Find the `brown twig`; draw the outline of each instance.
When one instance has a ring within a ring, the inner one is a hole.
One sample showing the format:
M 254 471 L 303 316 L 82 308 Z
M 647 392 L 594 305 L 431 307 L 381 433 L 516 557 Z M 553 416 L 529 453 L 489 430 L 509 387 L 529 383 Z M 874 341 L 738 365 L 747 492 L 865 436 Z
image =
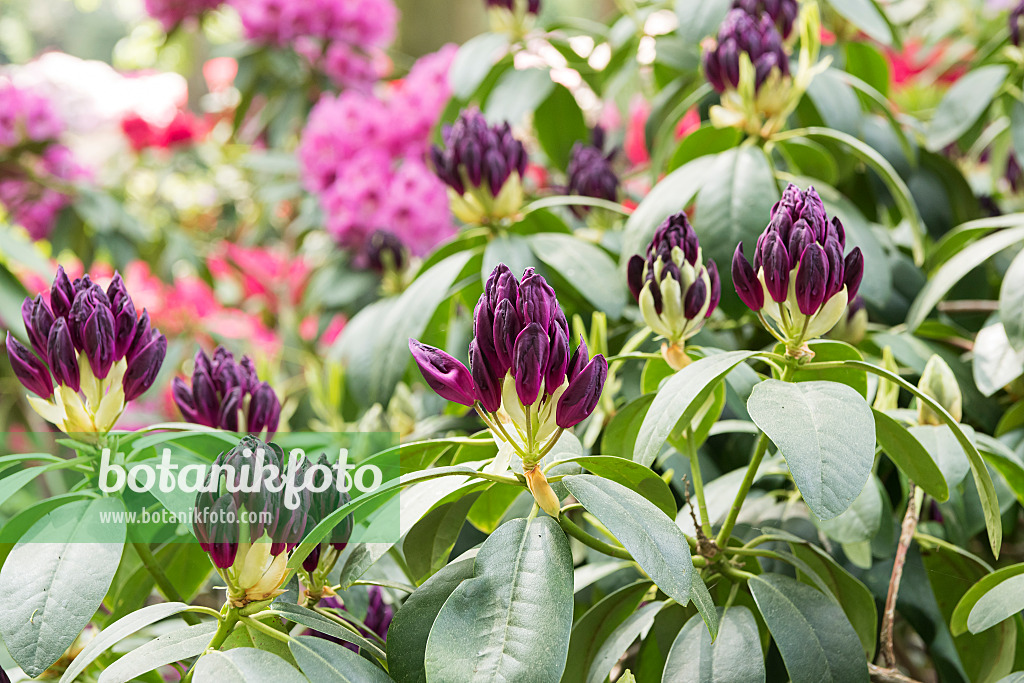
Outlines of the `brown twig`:
M 937 309 L 942 312 L 959 313 L 980 313 L 995 312 L 998 308 L 999 301 L 993 300 L 955 300 L 953 301 L 945 301 L 937 303 Z
M 694 506 L 691 501 L 687 476 L 682 477 L 684 500 L 688 507 L 696 531 L 697 549 L 700 555 L 709 559 L 714 557 L 720 551 L 714 539 L 710 539 L 704 534 L 702 525 L 697 518 Z
M 923 492 L 919 491 L 913 482 L 909 482 L 908 497 L 908 506 L 902 523 L 902 527 L 888 589 L 881 631 L 882 657 L 888 671 L 896 671 L 896 661 L 893 645 L 893 634 L 897 597 L 908 550 L 918 523 L 919 511 Z
M 907 676 L 895 669 L 889 669 L 878 666 L 872 663 L 868 663 L 868 667 L 870 678 L 873 683 L 921 683 Z

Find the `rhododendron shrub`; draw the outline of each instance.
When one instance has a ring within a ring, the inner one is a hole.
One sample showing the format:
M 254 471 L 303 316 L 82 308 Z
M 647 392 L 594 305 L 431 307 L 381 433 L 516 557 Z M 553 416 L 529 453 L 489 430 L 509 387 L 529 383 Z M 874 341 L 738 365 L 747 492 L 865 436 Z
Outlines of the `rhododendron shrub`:
M 635 681 L 1012 683 L 1022 678 L 1021 507 L 1024 496 L 1024 59 L 1024 5 L 1014 2 L 900 3 L 780 0 L 571 3 L 558 0 L 466 0 L 426 9 L 388 0 L 232 0 L 210 3 L 148 3 L 115 48 L 112 66 L 53 52 L 4 68 L 0 93 L 0 317 L 6 358 L 0 364 L 0 681 Z M 18 62 L 17 16 L 4 14 L 3 53 Z

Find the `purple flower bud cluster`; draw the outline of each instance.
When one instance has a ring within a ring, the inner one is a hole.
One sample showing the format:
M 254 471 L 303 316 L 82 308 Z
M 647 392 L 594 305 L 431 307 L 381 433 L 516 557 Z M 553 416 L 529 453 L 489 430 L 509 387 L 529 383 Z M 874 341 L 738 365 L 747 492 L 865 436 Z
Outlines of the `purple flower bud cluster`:
M 346 87 L 368 87 L 382 74 L 375 64 L 376 58 L 394 40 L 399 12 L 391 0 L 230 0 L 240 15 L 246 37 L 254 41 L 282 47 L 294 45 L 299 53 L 307 56 L 335 82 Z
M 247 435 L 236 447 L 219 455 L 208 472 L 204 488 L 197 494 L 193 515 L 193 529 L 202 549 L 207 552 L 218 569 L 227 569 L 235 563 L 240 544 L 270 543 L 269 555 L 274 556 L 291 551 L 302 539 L 307 527 L 307 513 L 311 504 L 311 492 L 300 486 L 294 492 L 300 499 L 297 507 L 290 509 L 285 505 L 286 458 L 281 447 L 273 443 L 266 443 Z M 260 458 L 267 467 L 257 467 Z M 243 525 L 243 515 L 250 517 Z
M 341 492 L 327 481 L 325 472 L 332 468 L 325 455 L 321 455 L 317 464 L 322 466 L 312 473 L 311 499 L 306 522 L 306 530 L 311 530 L 336 510 L 349 503 L 351 499 L 348 492 Z M 336 526 L 326 540 L 312 551 L 303 562 L 303 568 L 308 572 L 313 572 L 319 564 L 322 552 L 325 547 L 330 547 L 339 552 L 345 549 L 354 527 L 353 517 L 349 515 Z M 307 459 L 299 472 L 298 480 L 305 481 L 311 466 Z
M 1020 1 L 1009 13 L 1008 19 L 1010 34 L 1010 39 L 1013 45 L 1017 46 L 1021 46 L 1021 28 L 1024 21 L 1024 1 Z
M 719 303 L 721 294 L 720 280 L 716 264 L 711 259 L 704 267 L 698 238 L 685 213 L 680 212 L 667 218 L 657 229 L 644 257 L 634 254 L 628 263 L 627 278 L 631 292 L 640 305 L 646 323 L 658 334 L 675 343 L 685 340 L 698 332 Z
M 434 146 L 431 151 L 431 161 L 438 176 L 459 195 L 463 195 L 470 189 L 486 187 L 492 196 L 497 196 L 514 172 L 521 178 L 525 172 L 528 160 L 524 145 L 514 137 L 507 122 L 497 125 L 489 125 L 481 112 L 473 108 L 462 112 L 454 124 L 445 126 L 442 133 L 444 146 Z
M 863 275 L 863 255 L 858 247 L 845 254 L 845 231 L 837 216 L 828 221 L 823 203 L 813 187 L 803 191 L 790 183 L 772 210 L 769 225 L 758 239 L 753 266 L 743 256 L 742 242 L 735 251 L 732 266 L 733 281 L 737 292 L 745 304 L 757 313 L 764 310 L 782 329 L 788 339 L 816 337 L 830 329 L 846 309 L 847 302 L 855 298 Z M 805 319 L 827 310 L 824 318 L 816 325 Z
M 572 147 L 569 165 L 567 170 L 568 180 L 567 194 L 584 196 L 613 201 L 617 200 L 620 181 L 612 166 L 613 153 L 605 154 L 597 145 L 586 145 L 578 142 Z M 583 209 L 587 207 L 574 207 L 574 209 Z
M 430 136 L 451 93 L 446 74 L 455 53 L 455 46 L 448 46 L 419 60 L 404 80 L 390 84 L 381 96 L 348 90 L 337 96 L 326 95 L 314 106 L 302 136 L 298 152 L 305 186 L 318 197 L 327 217 L 327 229 L 342 246 L 363 254 L 369 247 L 368 239 L 380 229 L 391 233 L 415 255 L 422 255 L 454 233 L 445 186 L 424 163 Z
M 782 76 L 789 75 L 789 61 L 783 47 L 783 39 L 770 15 L 764 14 L 755 17 L 743 9 L 732 9 L 720 27 L 716 44 L 703 52 L 703 63 L 706 77 L 715 90 L 720 93 L 738 88 L 740 79 L 740 54 L 746 52 L 755 68 L 755 91 L 760 88 L 774 69 L 778 69 Z
M 148 14 L 161 23 L 165 31 L 170 31 L 187 18 L 201 16 L 204 12 L 215 9 L 222 4 L 225 0 L 145 0 L 145 9 Z
M 524 407 L 550 408 L 550 402 L 555 401 L 555 423 L 562 428 L 572 427 L 590 415 L 596 407 L 607 376 L 607 361 L 600 354 L 591 359 L 582 338 L 576 350 L 570 354 L 569 327 L 553 290 L 533 268 L 527 268 L 521 280 L 517 280 L 507 266 L 499 264 L 490 275 L 475 310 L 473 339 L 469 348 L 470 369 L 443 351 L 410 339 L 410 350 L 427 384 L 443 398 L 468 406 L 479 405 L 487 413 L 494 414 L 513 396 Z
M 0 173 L 0 201 L 18 224 L 25 228 L 33 239 L 44 239 L 52 231 L 57 215 L 72 200 L 68 195 L 32 178 L 51 178 L 58 184 L 69 184 L 88 176 L 86 170 L 77 163 L 71 150 L 56 140 L 65 132 L 65 125 L 48 99 L 30 90 L 20 88 L 4 81 L 0 86 L 0 156 L 15 163 L 6 166 Z
M 486 4 L 488 8 L 502 8 L 514 13 L 516 2 L 522 0 L 485 0 Z M 535 15 L 540 13 L 540 0 L 526 0 L 526 13 Z
M 105 380 L 119 361 L 125 361 L 121 382 L 125 401 L 133 400 L 146 391 L 153 383 L 166 355 L 167 338 L 151 327 L 146 310 L 139 316 L 119 274 L 115 275 L 106 291 L 91 281 L 88 275 L 71 282 L 60 267 L 50 292 L 49 303 L 40 295 L 32 299 L 26 298 L 22 306 L 22 317 L 33 350 L 26 348 L 8 333 L 6 344 L 14 372 L 24 386 L 42 398 L 49 399 L 54 395 L 54 383 L 76 392 L 93 390 L 83 386 L 81 355 L 88 361 L 88 368 L 96 380 Z
M 753 17 L 758 17 L 764 14 L 768 15 L 775 24 L 783 39 L 788 39 L 791 35 L 800 10 L 798 0 L 734 0 L 733 8 L 741 9 Z
M 247 355 L 237 362 L 231 353 L 222 347 L 217 347 L 211 360 L 202 349 L 195 354 L 191 388 L 179 376 L 173 380 L 172 391 L 174 400 L 186 421 L 236 432 L 242 430 L 257 433 L 266 430 L 270 436 L 277 430 L 281 409 L 280 401 L 268 383 L 259 379 L 254 365 Z

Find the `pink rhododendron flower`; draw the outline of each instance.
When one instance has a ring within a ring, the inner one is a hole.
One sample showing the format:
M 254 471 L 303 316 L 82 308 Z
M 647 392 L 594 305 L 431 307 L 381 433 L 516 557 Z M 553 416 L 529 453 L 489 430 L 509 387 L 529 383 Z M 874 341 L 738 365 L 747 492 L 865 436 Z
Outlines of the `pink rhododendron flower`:
M 630 102 L 624 145 L 624 150 L 628 160 L 634 165 L 641 165 L 649 162 L 649 154 L 646 143 L 645 126 L 651 112 L 651 105 L 640 95 L 636 95 Z
M 701 122 L 699 113 L 695 107 L 691 107 L 677 124 L 674 135 L 676 140 L 679 141 L 686 137 L 700 128 Z
M 222 4 L 224 0 L 145 0 L 145 8 L 147 13 L 161 23 L 166 31 L 170 31 L 184 20 L 190 17 L 197 17 L 206 11 L 214 9 Z

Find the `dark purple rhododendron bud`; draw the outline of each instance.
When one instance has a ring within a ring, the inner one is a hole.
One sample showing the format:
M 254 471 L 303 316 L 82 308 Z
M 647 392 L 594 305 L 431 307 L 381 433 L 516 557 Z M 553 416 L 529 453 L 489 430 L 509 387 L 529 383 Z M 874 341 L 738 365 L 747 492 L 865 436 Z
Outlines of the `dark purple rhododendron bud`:
M 764 14 L 755 16 L 742 9 L 733 9 L 728 14 L 720 27 L 716 44 L 704 50 L 703 61 L 706 78 L 715 90 L 720 93 L 738 88 L 740 79 L 740 53 L 747 53 L 754 68 L 755 92 L 763 85 L 774 68 L 783 76 L 789 75 L 789 62 L 783 46 L 783 39 L 770 15 Z
M 197 424 L 234 431 L 244 430 L 256 433 L 265 430 L 272 436 L 277 430 L 281 409 L 280 400 L 268 383 L 260 381 L 252 361 L 246 355 L 238 362 L 231 353 L 222 347 L 217 347 L 212 360 L 201 350 L 195 354 L 191 388 L 180 377 L 172 381 L 172 396 L 185 420 Z
M 698 333 L 719 302 L 721 291 L 717 267 L 712 260 L 704 265 L 701 249 L 697 235 L 683 211 L 668 217 L 657 229 L 644 257 L 635 254 L 627 264 L 627 279 L 630 290 L 638 302 L 645 321 L 650 328 L 674 347 L 681 347 L 685 340 Z
M 846 236 L 842 223 L 835 216 L 829 221 L 822 200 L 811 186 L 805 192 L 790 183 L 772 210 L 768 226 L 758 239 L 753 266 L 745 258 L 740 243 L 734 254 L 732 268 L 734 285 L 739 296 L 749 308 L 762 316 L 771 331 L 794 354 L 804 353 L 805 343 L 829 331 L 845 313 L 848 302 L 855 299 L 863 276 L 863 255 L 857 246 L 844 255 Z
M 578 142 L 572 147 L 567 173 L 568 179 L 567 194 L 584 196 L 611 201 L 617 201 L 620 181 L 612 166 L 613 152 L 606 154 L 596 145 L 585 145 Z M 582 218 L 588 207 L 575 206 L 572 211 Z
M 800 8 L 797 0 L 734 0 L 733 8 L 741 9 L 751 16 L 756 18 L 764 14 L 770 17 L 775 24 L 783 39 L 788 39 L 792 33 L 796 21 L 799 15 Z
M 8 335 L 7 347 L 16 375 L 23 384 L 40 398 L 30 398 L 30 404 L 43 417 L 68 433 L 107 433 L 124 410 L 125 403 L 138 397 L 152 386 L 166 356 L 166 337 L 150 328 L 147 312 L 139 316 L 119 274 L 115 275 L 106 291 L 86 275 L 71 282 L 62 268 L 58 268 L 48 302 L 41 295 L 23 302 L 21 312 L 31 351 Z

